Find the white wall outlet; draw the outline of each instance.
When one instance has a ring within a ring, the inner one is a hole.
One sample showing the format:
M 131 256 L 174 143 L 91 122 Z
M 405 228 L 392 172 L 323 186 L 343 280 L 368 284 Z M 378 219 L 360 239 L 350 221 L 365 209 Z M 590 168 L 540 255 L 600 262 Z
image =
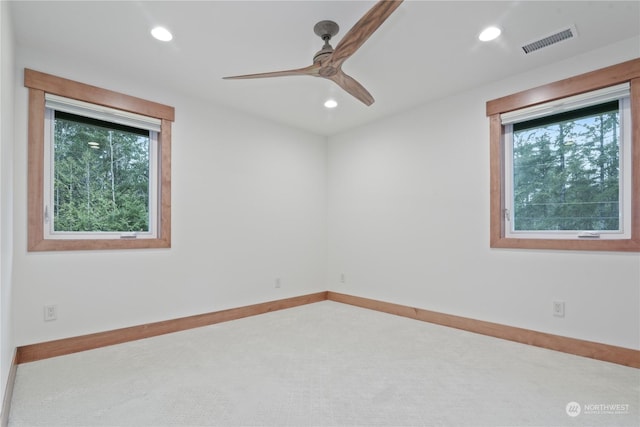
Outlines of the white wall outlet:
M 57 319 L 57 306 L 55 305 L 45 305 L 44 308 L 44 321 L 53 321 Z
M 565 315 L 565 302 L 563 301 L 553 301 L 552 312 L 553 310 L 553 315 L 557 317 L 564 317 Z
M 276 278 L 275 281 L 275 288 L 280 288 L 281 286 L 281 280 L 280 278 Z
M 347 283 L 346 282 L 346 277 L 344 273 L 341 273 L 340 278 L 340 282 L 343 284 Z

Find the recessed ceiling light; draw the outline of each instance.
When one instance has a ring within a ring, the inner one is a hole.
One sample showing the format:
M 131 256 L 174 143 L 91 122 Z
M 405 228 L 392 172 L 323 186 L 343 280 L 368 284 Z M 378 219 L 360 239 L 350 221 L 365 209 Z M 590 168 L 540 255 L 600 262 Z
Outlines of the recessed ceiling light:
M 501 32 L 501 30 L 495 26 L 491 26 L 483 30 L 478 37 L 480 41 L 490 41 L 495 39 L 500 36 Z
M 337 107 L 338 103 L 334 99 L 330 99 L 326 101 L 325 100 L 324 106 L 327 108 L 331 109 Z
M 172 40 L 173 36 L 166 28 L 162 27 L 156 27 L 151 30 L 151 32 L 152 36 L 158 40 L 167 42 Z

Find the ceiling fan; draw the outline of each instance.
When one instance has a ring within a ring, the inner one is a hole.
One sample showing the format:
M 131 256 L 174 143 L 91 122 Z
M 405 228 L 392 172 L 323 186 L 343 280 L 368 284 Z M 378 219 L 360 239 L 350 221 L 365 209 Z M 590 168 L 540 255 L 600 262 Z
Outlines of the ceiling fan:
M 358 82 L 342 71 L 342 64 L 362 46 L 365 42 L 397 8 L 404 0 L 381 0 L 376 3 L 349 31 L 337 45 L 335 49 L 329 44 L 330 39 L 338 33 L 339 27 L 334 21 L 319 21 L 314 27 L 315 34 L 321 37 L 324 42 L 322 49 L 314 55 L 312 65 L 303 68 L 281 71 L 243 75 L 224 77 L 224 79 L 246 79 L 301 75 L 306 75 L 325 78 L 333 81 L 350 94 L 368 106 L 374 103 L 374 97 Z

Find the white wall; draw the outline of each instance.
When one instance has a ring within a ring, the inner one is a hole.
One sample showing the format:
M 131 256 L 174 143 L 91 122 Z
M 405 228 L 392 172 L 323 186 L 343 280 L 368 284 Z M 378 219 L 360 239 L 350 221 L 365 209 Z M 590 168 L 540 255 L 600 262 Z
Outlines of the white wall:
M 281 126 L 132 80 L 117 69 L 94 69 L 80 60 L 17 48 L 16 92 L 13 304 L 16 346 L 145 323 L 319 291 L 327 289 L 484 320 L 632 348 L 640 348 L 640 258 L 639 254 L 563 252 L 489 249 L 489 172 L 487 100 L 639 56 L 636 39 L 451 97 L 329 139 L 327 158 L 327 139 Z M 26 253 L 26 90 L 21 86 L 24 66 L 176 106 L 173 139 L 173 246 L 170 250 Z M 43 304 L 58 304 L 59 320 L 45 323 L 42 313 Z M 561 319 L 551 316 L 551 300 L 566 300 L 566 317 Z M 274 278 L 282 277 L 282 288 L 274 289 Z M 340 273 L 345 273 L 346 283 L 340 283 Z
M 640 40 L 633 39 L 541 69 L 469 91 L 331 138 L 329 142 L 329 258 L 328 279 L 331 290 L 472 318 L 636 349 L 640 348 L 640 255 L 636 254 L 489 249 L 489 123 L 485 115 L 485 101 L 539 85 L 638 57 Z M 566 318 L 553 317 L 551 307 L 554 299 L 566 300 Z M 345 284 L 340 281 L 341 273 L 345 275 Z
M 13 132 L 14 72 L 13 74 L 14 60 L 13 35 L 8 2 L 2 1 L 0 5 L 0 400 L 4 395 L 9 371 L 11 367 L 14 348 L 13 341 L 11 300 L 12 296 L 12 260 L 13 226 L 12 204 L 13 194 Z
M 128 78 L 117 69 L 93 69 L 79 58 L 67 58 L 18 48 L 16 59 L 15 231 L 14 312 L 16 346 L 219 310 L 326 290 L 326 138 L 295 130 L 177 94 Z M 174 106 L 176 110 L 172 141 L 172 249 L 154 250 L 26 253 L 26 141 L 27 95 L 22 76 L 24 66 L 30 68 Z M 44 304 L 58 304 L 58 321 L 43 322 Z M 281 278 L 281 288 L 275 289 L 275 277 Z

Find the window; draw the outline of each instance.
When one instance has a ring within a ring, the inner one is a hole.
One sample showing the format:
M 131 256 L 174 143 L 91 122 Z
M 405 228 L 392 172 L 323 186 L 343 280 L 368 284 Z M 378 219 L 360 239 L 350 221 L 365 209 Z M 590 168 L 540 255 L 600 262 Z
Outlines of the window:
M 170 247 L 170 158 L 171 124 L 174 114 L 174 108 L 26 69 L 25 74 L 25 86 L 29 88 L 29 196 L 28 247 L 29 251 L 52 250 L 125 249 Z
M 505 232 L 506 237 L 604 239 L 630 238 L 630 171 L 630 121 L 628 83 L 547 104 L 500 115 L 505 131 Z
M 638 95 L 640 88 L 640 59 L 628 62 L 545 86 L 488 102 L 487 109 L 491 124 L 491 247 L 588 250 L 640 251 L 639 189 L 640 185 L 640 131 L 631 122 L 640 110 Z
M 128 115 L 124 117 L 117 111 L 95 110 L 92 105 L 86 103 L 79 108 L 77 103 L 67 99 L 45 95 L 45 144 L 44 181 L 45 237 L 52 239 L 156 238 L 157 234 L 155 223 L 157 212 L 156 194 L 157 188 L 157 134 L 159 130 L 159 120 L 151 120 L 137 124 Z M 81 110 L 82 115 L 66 112 Z M 120 124 L 124 122 L 135 124 L 139 127 Z

